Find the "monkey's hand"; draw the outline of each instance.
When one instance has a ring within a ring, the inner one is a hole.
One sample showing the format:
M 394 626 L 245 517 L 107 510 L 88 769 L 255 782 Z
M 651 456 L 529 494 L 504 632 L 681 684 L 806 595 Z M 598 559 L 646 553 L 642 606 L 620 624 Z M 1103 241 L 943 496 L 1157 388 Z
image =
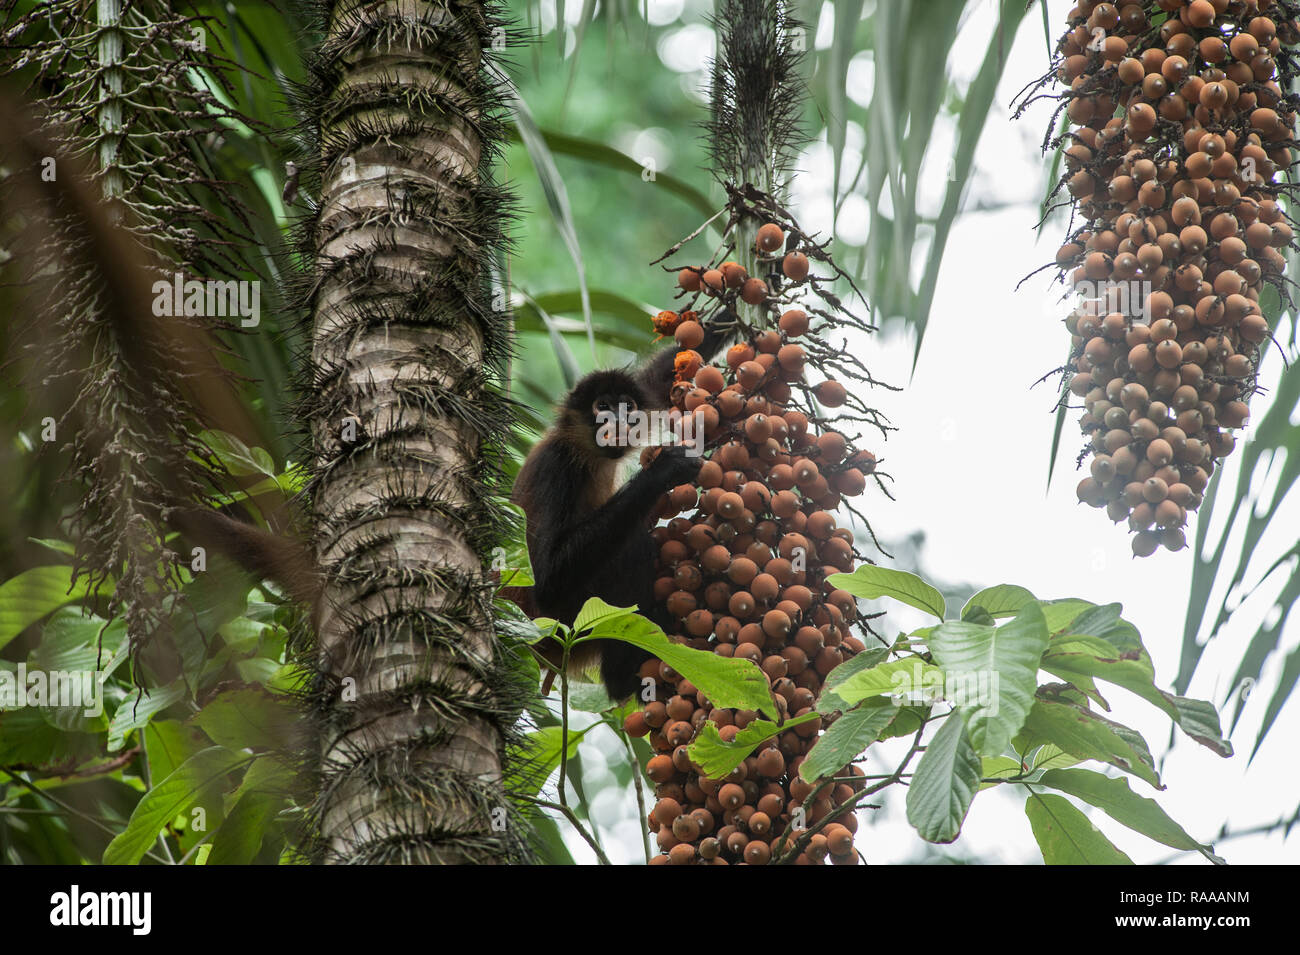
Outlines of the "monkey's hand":
M 648 467 L 647 472 L 664 491 L 686 483 L 694 482 L 697 477 L 703 460 L 702 456 L 692 456 L 687 454 L 686 449 L 680 446 L 668 446 L 662 448 Z

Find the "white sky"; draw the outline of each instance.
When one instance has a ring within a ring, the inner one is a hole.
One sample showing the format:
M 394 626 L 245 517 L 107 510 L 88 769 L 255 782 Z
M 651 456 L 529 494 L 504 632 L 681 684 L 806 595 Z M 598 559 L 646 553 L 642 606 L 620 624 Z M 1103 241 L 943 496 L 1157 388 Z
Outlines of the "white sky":
M 1007 107 L 1019 87 L 1045 70 L 1046 52 L 1039 12 L 1028 15 L 1010 52 L 1003 85 L 977 151 L 977 169 L 965 199 L 1020 203 L 1005 209 L 961 215 L 951 233 L 921 358 L 911 379 L 912 341 L 876 336 L 862 352 L 874 375 L 907 390 L 872 397 L 901 430 L 876 449 L 895 479 L 893 504 L 870 492 L 864 500 L 877 532 L 889 540 L 925 531 L 925 568 L 940 579 L 983 586 L 1006 582 L 1026 586 L 1041 598 L 1079 597 L 1100 603 L 1123 602 L 1125 617 L 1137 626 L 1155 662 L 1158 683 L 1169 689 L 1176 674 L 1192 563 L 1190 550 L 1133 561 L 1128 533 L 1097 511 L 1076 503 L 1074 459 L 1080 445 L 1076 411 L 1067 421 L 1051 491 L 1043 493 L 1053 426 L 1054 385 L 1029 386 L 1063 359 L 1069 341 L 1046 272 L 1015 293 L 1017 281 L 1053 257 L 1064 224 L 1050 222 L 1039 244 L 1033 231 L 1049 161 L 1037 155 L 1050 106 L 1013 125 Z M 1168 718 L 1118 688 L 1108 693 L 1113 718 L 1140 730 L 1154 752 L 1167 789 L 1163 794 L 1130 777 L 1132 789 L 1156 801 L 1196 839 L 1211 842 L 1226 820 L 1234 830 L 1271 822 L 1294 811 L 1298 789 L 1293 754 L 1300 709 L 1294 699 L 1284 709 L 1252 766 L 1246 759 L 1285 655 L 1300 642 L 1294 625 L 1265 665 L 1261 687 L 1251 696 L 1232 740 L 1238 755 L 1225 761 L 1181 735 L 1170 752 Z M 952 854 L 987 862 L 1041 862 L 1019 798 L 994 790 L 979 794 Z M 1222 704 L 1237 661 L 1270 604 L 1271 592 L 1245 604 L 1206 652 L 1189 694 Z M 904 817 L 900 789 L 859 833 L 858 845 L 872 864 L 918 859 L 922 844 Z M 609 787 L 592 807 L 614 862 L 638 859 L 639 821 L 627 815 L 628 794 Z M 800 220 L 830 218 L 829 173 L 825 151 L 813 146 L 795 190 Z M 952 75 L 967 80 L 976 72 L 993 25 L 996 5 L 985 0 L 963 25 Z M 1234 863 L 1300 863 L 1300 839 L 1236 838 L 1221 845 L 1218 853 Z M 1112 822 L 1102 813 L 1083 807 L 1097 826 L 1138 864 L 1165 860 L 1175 853 Z M 936 207 L 946 183 L 952 131 L 938 127 L 926 167 L 936 169 L 931 200 Z M 1294 542 L 1298 500 L 1263 544 L 1269 560 Z M 600 784 L 602 758 L 596 745 L 585 745 L 588 793 Z M 849 204 L 839 225 L 841 232 L 862 228 L 862 208 Z M 855 93 L 870 89 L 870 59 L 855 64 Z M 1275 382 L 1281 366 L 1275 351 L 1265 366 L 1264 382 Z M 895 764 L 875 756 L 867 773 L 889 772 Z M 898 612 L 892 625 L 907 629 L 921 620 Z M 1268 401 L 1262 394 L 1251 411 L 1258 421 Z M 850 129 L 850 151 L 861 142 L 861 131 Z M 1180 853 L 1179 861 L 1196 865 L 1201 857 Z M 1070 4 L 1054 3 L 1058 20 Z M 590 856 L 572 839 L 578 859 Z

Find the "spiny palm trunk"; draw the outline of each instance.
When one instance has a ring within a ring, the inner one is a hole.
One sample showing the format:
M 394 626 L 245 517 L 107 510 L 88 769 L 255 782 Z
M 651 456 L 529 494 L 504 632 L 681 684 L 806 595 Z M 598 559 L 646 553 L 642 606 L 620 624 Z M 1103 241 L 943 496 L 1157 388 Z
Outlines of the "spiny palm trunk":
M 493 388 L 506 353 L 504 327 L 489 305 L 489 255 L 497 243 L 505 200 L 485 172 L 502 138 L 495 86 L 485 77 L 484 58 L 505 34 L 493 11 L 480 2 L 346 1 L 324 5 L 324 35 L 305 100 L 319 135 L 320 202 L 308 235 L 317 268 L 309 291 L 312 405 L 309 411 L 316 472 L 312 490 L 317 552 L 326 580 L 317 619 L 322 787 L 315 811 L 320 858 L 328 862 L 419 863 L 501 862 L 517 857 L 521 838 L 501 791 L 505 747 L 520 699 L 494 636 L 484 558 L 495 542 L 500 519 L 489 496 L 498 481 L 495 465 L 509 420 L 508 407 Z

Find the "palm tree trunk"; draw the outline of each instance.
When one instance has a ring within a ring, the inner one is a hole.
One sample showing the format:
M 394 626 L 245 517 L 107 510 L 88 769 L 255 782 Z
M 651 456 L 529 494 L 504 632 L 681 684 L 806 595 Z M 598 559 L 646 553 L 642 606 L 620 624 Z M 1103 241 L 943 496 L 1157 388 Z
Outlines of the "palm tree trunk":
M 473 0 L 443 2 L 342 0 L 324 6 L 323 38 L 305 100 L 318 132 L 320 203 L 309 230 L 315 270 L 309 293 L 312 404 L 308 414 L 316 470 L 312 488 L 317 554 L 325 579 L 317 626 L 322 785 L 315 813 L 320 858 L 328 862 L 417 863 L 501 862 L 517 857 L 522 842 L 501 790 L 505 747 L 518 707 L 518 689 L 496 643 L 484 563 L 501 522 L 491 497 L 498 480 L 496 465 L 511 417 L 497 387 L 506 350 L 503 319 L 489 306 L 488 277 L 491 251 L 499 242 L 505 199 L 486 172 L 502 139 L 495 85 L 484 74 L 484 60 L 505 35 L 493 9 Z

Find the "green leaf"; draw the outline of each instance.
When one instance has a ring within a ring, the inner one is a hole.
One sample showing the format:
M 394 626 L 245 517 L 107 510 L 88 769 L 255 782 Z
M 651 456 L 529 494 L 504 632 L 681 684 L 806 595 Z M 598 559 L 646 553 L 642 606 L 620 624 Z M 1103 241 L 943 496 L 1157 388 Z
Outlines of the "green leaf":
M 561 742 L 563 738 L 563 727 L 559 725 L 543 727 L 528 734 L 521 745 L 522 759 L 516 762 L 514 768 L 504 781 L 507 792 L 535 797 L 561 762 Z M 587 730 L 575 731 L 571 728 L 568 735 L 568 758 L 573 759 L 578 754 L 578 747 Z
M 1234 751 L 1231 743 L 1222 734 L 1218 713 L 1213 704 L 1207 701 L 1167 694 L 1162 694 L 1172 701 L 1178 713 L 1177 722 L 1181 729 L 1194 740 L 1225 758 L 1232 756 Z
M 29 537 L 28 540 L 33 543 L 43 546 L 65 557 L 73 557 L 75 554 L 75 547 L 72 543 L 58 539 L 38 538 Z
M 856 654 L 834 668 L 826 678 L 823 684 L 823 689 L 831 690 L 843 683 L 850 677 L 859 672 L 873 668 L 883 661 L 888 655 L 890 651 L 888 647 L 873 647 Z
M 211 792 L 225 785 L 227 775 L 252 759 L 246 754 L 234 753 L 220 746 L 213 746 L 198 752 L 151 789 L 140 801 L 132 813 L 125 829 L 112 840 L 104 851 L 103 863 L 107 865 L 136 864 L 155 841 L 162 829 L 176 817 Z
M 970 743 L 964 722 L 955 712 L 945 719 L 923 754 L 912 778 L 906 797 L 907 818 L 924 840 L 935 843 L 950 843 L 958 837 L 963 822 L 979 786 L 981 763 Z
M 1039 698 L 1034 702 L 1016 744 L 1017 751 L 1025 752 L 1033 745 L 1051 743 L 1080 759 L 1094 759 L 1111 764 L 1146 781 L 1158 789 L 1163 789 L 1146 744 L 1135 731 L 1107 720 L 1075 703 L 1050 701 Z
M 79 577 L 76 583 L 72 581 L 73 567 L 66 565 L 53 565 L 31 568 L 0 584 L 0 649 L 34 622 L 62 606 L 81 601 L 91 594 L 85 576 Z M 112 586 L 111 581 L 100 585 L 94 595 Z
M 272 485 L 277 486 L 276 480 L 278 472 L 271 455 L 263 449 L 250 447 L 236 435 L 216 430 L 209 430 L 201 433 L 200 437 L 221 463 L 232 476 L 243 477 L 261 475 L 272 479 Z
M 939 667 L 923 662 L 918 656 L 911 656 L 859 671 L 843 679 L 831 689 L 839 699 L 851 707 L 870 697 L 886 694 L 900 696 L 916 693 L 923 693 L 932 701 L 942 697 L 943 674 Z
M 900 706 L 890 699 L 872 698 L 845 712 L 823 732 L 800 766 L 800 776 L 806 781 L 811 782 L 837 772 L 873 744 L 899 712 Z
M 1076 797 L 1104 811 L 1116 821 L 1154 840 L 1174 849 L 1199 852 L 1215 864 L 1225 864 L 1224 860 L 1214 854 L 1210 846 L 1201 844 L 1188 835 L 1154 800 L 1136 794 L 1131 789 L 1126 778 L 1116 778 L 1085 769 L 1053 769 L 1043 773 L 1039 781 L 1044 785 Z
M 1043 770 L 1057 768 L 1068 768 L 1078 764 L 1079 759 L 1061 749 L 1053 744 L 1045 744 L 1035 748 L 1029 761 L 1029 765 L 1036 770 Z
M 55 612 L 42 629 L 40 641 L 28 656 L 29 670 L 33 668 L 48 672 L 56 670 L 67 671 L 96 670 L 103 664 L 107 664 L 124 644 L 126 637 L 125 621 L 119 618 L 110 623 L 97 615 L 84 615 L 79 608 L 64 607 Z M 100 646 L 102 633 L 102 653 Z
M 176 720 L 163 719 L 150 722 L 142 732 L 151 780 L 157 781 L 165 778 L 190 757 L 211 745 L 201 732 Z
M 1034 793 L 1026 801 L 1025 810 L 1046 865 L 1106 865 L 1133 864 L 1130 858 L 1111 843 L 1091 822 L 1083 813 L 1062 796 Z
M 657 625 L 636 613 L 612 607 L 593 597 L 584 606 L 578 617 L 579 622 L 591 621 L 591 632 L 574 643 L 582 643 L 598 639 L 616 639 L 644 649 L 683 675 L 720 708 L 732 708 L 762 712 L 775 719 L 780 718 L 766 676 L 753 662 L 743 659 L 725 658 L 711 652 L 698 650 L 670 641 Z
M 39 709 L 31 707 L 11 710 L 0 710 L 0 766 L 20 764 L 41 768 L 63 764 L 80 765 L 101 754 L 101 736 L 96 733 L 61 730 L 46 720 Z
M 688 750 L 691 761 L 699 765 L 703 774 L 714 779 L 722 779 L 744 761 L 758 745 L 800 725 L 820 718 L 820 714 L 811 712 L 799 717 L 791 718 L 781 725 L 767 720 L 757 719 L 738 732 L 734 740 L 730 742 L 722 741 L 718 726 L 711 722 L 704 722 Z
M 619 619 L 635 613 L 635 607 L 618 607 L 607 603 L 599 598 L 594 597 L 588 599 L 580 610 L 573 624 L 573 630 L 575 634 L 591 629 L 603 621 Z
M 611 699 L 602 684 L 597 684 L 580 682 L 570 679 L 568 690 L 568 704 L 570 709 L 585 712 L 599 713 L 608 710 L 617 705 L 615 701 Z
M 1119 651 L 1108 640 L 1074 634 L 1075 626 L 1071 625 L 1069 632 L 1054 638 L 1041 663 L 1042 669 L 1086 689 L 1094 678 L 1123 687 L 1161 709 L 1191 738 L 1224 757 L 1233 755 L 1231 743 L 1222 737 L 1217 710 L 1209 702 L 1174 696 L 1154 684 L 1154 669 L 1144 648 Z M 1114 635 L 1126 634 L 1121 627 L 1109 631 Z
M 968 600 L 961 613 L 962 621 L 969 619 L 967 615 L 977 607 L 981 607 L 994 618 L 1015 616 L 1027 603 L 1035 602 L 1037 598 L 1027 589 L 1015 585 L 1003 584 L 981 590 Z
M 930 649 L 944 673 L 945 696 L 959 705 L 963 711 L 972 745 L 981 756 L 996 756 L 1004 752 L 1013 736 L 1019 731 L 1034 701 L 1039 663 L 1049 639 L 1046 622 L 1037 602 L 1027 602 L 1012 621 L 1000 627 L 954 622 L 941 624 L 930 638 Z
M 269 825 L 276 815 L 287 803 L 286 795 L 294 776 L 290 768 L 281 761 L 268 757 L 260 757 L 253 761 L 236 791 L 234 804 L 213 835 L 210 852 L 204 863 L 210 865 L 247 865 L 254 861 L 261 847 Z
M 284 746 L 295 734 L 295 729 L 301 717 L 293 703 L 286 697 L 274 694 L 259 686 L 253 685 L 224 690 L 211 699 L 192 719 L 215 743 L 235 751 L 244 749 L 273 750 Z
M 981 780 L 1009 779 L 1019 776 L 1025 771 L 1022 766 L 1020 760 L 1010 756 L 997 756 L 981 758 Z M 982 782 L 980 788 L 982 790 L 998 784 L 993 782 Z
M 1054 634 L 1066 627 L 1082 613 L 1095 605 L 1087 601 L 1075 598 L 1064 599 L 1041 602 L 1040 607 L 1043 611 L 1050 632 Z
M 154 715 L 187 696 L 187 688 L 181 680 L 166 687 L 145 689 L 141 694 L 131 693 L 117 708 L 110 722 L 106 749 L 111 752 L 121 749 L 130 733 L 147 725 Z
M 873 599 L 886 596 L 894 598 L 943 620 L 945 612 L 945 602 L 942 593 L 916 575 L 903 571 L 863 563 L 851 574 L 834 574 L 827 579 L 831 586 L 839 588 L 859 597 Z

